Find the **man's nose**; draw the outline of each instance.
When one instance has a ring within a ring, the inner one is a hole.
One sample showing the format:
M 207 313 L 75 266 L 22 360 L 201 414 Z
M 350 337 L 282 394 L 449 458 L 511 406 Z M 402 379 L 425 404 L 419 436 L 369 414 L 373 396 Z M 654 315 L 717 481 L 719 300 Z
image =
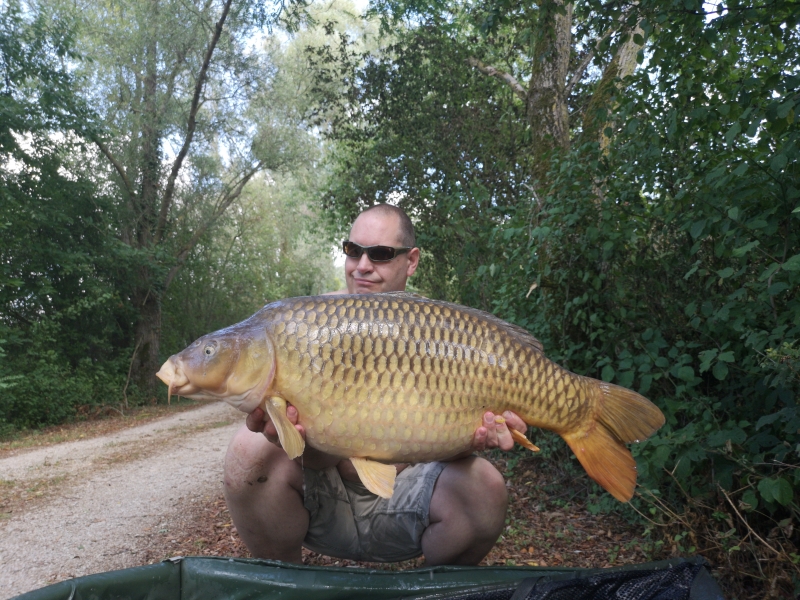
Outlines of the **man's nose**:
M 364 252 L 360 258 L 356 269 L 360 272 L 371 272 L 374 268 L 374 264 L 370 261 L 366 252 Z

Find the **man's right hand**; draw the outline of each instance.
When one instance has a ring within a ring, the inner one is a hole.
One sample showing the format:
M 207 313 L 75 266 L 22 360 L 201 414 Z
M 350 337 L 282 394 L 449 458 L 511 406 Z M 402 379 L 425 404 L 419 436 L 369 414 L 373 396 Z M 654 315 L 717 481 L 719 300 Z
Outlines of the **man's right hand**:
M 247 415 L 246 426 L 251 432 L 263 434 L 270 443 L 282 448 L 275 425 L 263 409 L 258 408 Z M 294 460 L 303 466 L 310 469 L 319 470 L 335 465 L 340 462 L 342 458 L 324 453 L 311 447 L 306 444 L 303 454 Z M 306 439 L 305 429 L 298 422 L 298 411 L 294 406 L 288 405 L 286 411 L 287 418 L 293 424 L 304 440 Z
M 280 447 L 281 446 L 276 427 L 264 410 L 260 408 L 256 408 L 253 412 L 249 413 L 246 420 L 246 425 L 249 430 L 257 433 L 261 433 L 272 443 Z M 298 411 L 294 406 L 288 405 L 286 411 L 287 418 L 293 424 L 300 434 L 305 441 L 305 431 L 302 425 L 298 425 Z

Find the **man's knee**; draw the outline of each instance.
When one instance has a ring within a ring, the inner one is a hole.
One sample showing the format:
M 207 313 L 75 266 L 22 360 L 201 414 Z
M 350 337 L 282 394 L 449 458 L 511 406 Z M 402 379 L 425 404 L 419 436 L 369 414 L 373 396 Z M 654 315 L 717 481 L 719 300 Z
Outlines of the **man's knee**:
M 470 457 L 465 459 L 451 462 L 442 472 L 436 484 L 430 506 L 430 524 L 422 538 L 423 550 L 428 564 L 477 564 L 490 550 L 502 532 L 508 501 L 508 496 L 502 475 L 484 458 Z
M 302 490 L 302 475 L 298 465 L 289 459 L 285 452 L 279 447 L 269 442 L 262 434 L 252 432 L 244 426 L 238 430 L 229 444 L 224 463 L 224 483 L 226 494 L 248 494 L 256 487 L 268 481 L 273 484 L 281 482 Z
M 490 537 L 496 540 L 502 531 L 508 506 L 508 493 L 503 476 L 489 461 L 481 458 L 475 458 L 475 462 L 470 469 L 469 484 L 464 491 L 464 502 L 470 511 L 482 517 L 475 520 L 475 525 L 479 528 L 478 535 Z
M 488 461 L 479 457 L 470 457 L 450 464 L 442 473 L 445 478 L 444 484 L 451 488 L 451 492 L 459 496 L 461 502 L 469 506 L 478 506 L 484 508 L 492 507 L 506 511 L 508 495 L 504 479 L 497 469 Z
M 492 535 L 496 530 L 498 535 L 502 529 L 508 502 L 508 495 L 503 476 L 486 460 L 475 456 L 450 463 L 441 474 L 432 499 L 432 509 L 439 508 L 438 512 L 452 513 L 453 509 L 466 515 L 473 526 L 483 535 Z M 430 515 L 434 518 L 438 515 Z

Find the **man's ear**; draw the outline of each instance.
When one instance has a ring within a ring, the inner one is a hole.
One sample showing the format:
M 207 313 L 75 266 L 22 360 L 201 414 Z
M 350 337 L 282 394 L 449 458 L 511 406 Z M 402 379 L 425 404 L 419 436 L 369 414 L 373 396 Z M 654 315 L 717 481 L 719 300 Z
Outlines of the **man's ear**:
M 408 259 L 408 266 L 406 275 L 409 277 L 415 272 L 418 266 L 420 257 L 420 251 L 418 247 L 414 247 L 407 253 Z

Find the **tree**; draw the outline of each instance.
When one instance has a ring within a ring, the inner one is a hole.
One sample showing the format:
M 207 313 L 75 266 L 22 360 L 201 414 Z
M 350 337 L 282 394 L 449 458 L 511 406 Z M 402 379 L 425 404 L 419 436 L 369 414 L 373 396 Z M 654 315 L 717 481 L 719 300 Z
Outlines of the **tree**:
M 138 261 L 129 300 L 135 308 L 133 379 L 141 390 L 153 393 L 159 361 L 162 298 L 194 249 L 239 198 L 248 183 L 260 172 L 285 169 L 296 157 L 297 121 L 281 121 L 280 107 L 267 106 L 257 100 L 261 89 L 270 85 L 275 69 L 250 47 L 261 26 L 274 21 L 282 6 L 267 15 L 261 5 L 235 0 L 185 3 L 174 0 L 132 0 L 112 3 L 63 4 L 60 9 L 81 14 L 84 21 L 78 35 L 80 50 L 94 60 L 81 62 L 78 70 L 85 83 L 86 99 L 100 114 L 104 129 L 91 137 L 103 160 L 99 174 L 119 202 L 118 237 Z
M 80 59 L 74 48 L 74 23 L 43 10 L 25 10 L 17 1 L 3 5 L 0 21 L 0 215 L 0 336 L 7 351 L 1 358 L 0 380 L 12 381 L 4 389 L 0 425 L 31 426 L 58 421 L 74 414 L 77 406 L 98 403 L 117 381 L 113 366 L 127 344 L 118 324 L 130 318 L 118 291 L 126 277 L 127 261 L 109 233 L 113 219 L 113 203 L 101 192 L 87 165 L 92 156 L 86 150 L 87 138 L 96 132 L 97 118 L 75 93 L 74 79 L 66 62 Z
M 343 94 L 322 94 L 321 109 L 335 116 L 329 135 L 338 147 L 326 206 L 335 208 L 339 222 L 376 199 L 396 201 L 415 217 L 427 259 L 421 266 L 423 292 L 485 308 L 532 331 L 544 344 L 549 356 L 572 370 L 639 390 L 665 409 L 667 425 L 637 450 L 643 497 L 671 539 L 689 529 L 701 548 L 720 550 L 715 562 L 733 565 L 726 575 L 743 597 L 768 587 L 788 596 L 799 573 L 792 557 L 800 543 L 795 530 L 784 527 L 798 518 L 796 448 L 800 421 L 797 405 L 800 267 L 797 107 L 800 103 L 800 83 L 794 66 L 800 47 L 796 2 L 736 3 L 710 8 L 700 2 L 641 2 L 628 7 L 590 2 L 575 3 L 572 15 L 575 37 L 568 73 L 555 78 L 569 91 L 569 144 L 557 143 L 556 117 L 532 122 L 529 99 L 534 68 L 557 67 L 557 25 L 547 32 L 551 51 L 541 58 L 529 48 L 543 48 L 533 18 L 547 20 L 546 5 L 498 5 L 483 14 L 465 4 L 414 5 L 413 19 L 393 29 L 394 38 L 382 51 L 363 56 L 340 42 L 315 57 L 321 76 L 340 83 Z M 559 91 L 540 86 L 546 107 L 557 109 Z M 587 501 L 594 510 L 609 509 L 597 492 L 587 488 Z M 619 52 L 632 40 L 643 68 L 630 72 L 632 52 Z

